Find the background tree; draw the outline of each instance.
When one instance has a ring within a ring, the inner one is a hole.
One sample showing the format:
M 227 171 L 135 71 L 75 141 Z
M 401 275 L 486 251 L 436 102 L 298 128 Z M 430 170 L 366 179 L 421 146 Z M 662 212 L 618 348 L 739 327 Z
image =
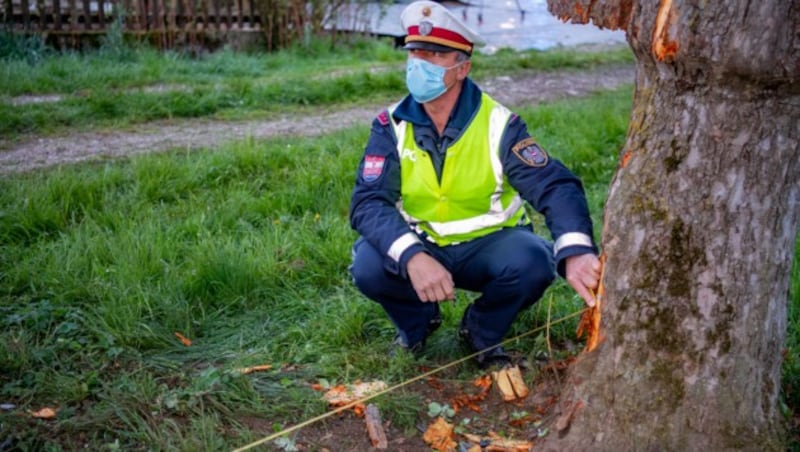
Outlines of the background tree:
M 604 279 L 603 343 L 580 358 L 562 398 L 561 432 L 548 438 L 547 448 L 563 450 L 654 450 L 779 449 L 782 431 L 779 410 L 780 373 L 786 330 L 788 287 L 800 206 L 800 0 L 782 0 L 706 2 L 693 0 L 548 0 L 550 12 L 565 20 L 624 30 L 637 59 L 636 89 L 628 136 L 606 203 L 602 242 L 607 259 Z

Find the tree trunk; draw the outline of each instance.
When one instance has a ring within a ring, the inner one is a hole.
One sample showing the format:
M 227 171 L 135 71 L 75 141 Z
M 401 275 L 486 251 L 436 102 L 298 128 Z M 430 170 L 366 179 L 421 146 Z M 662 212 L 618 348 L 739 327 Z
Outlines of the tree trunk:
M 564 411 L 579 405 L 569 427 L 546 438 L 544 450 L 777 450 L 783 448 L 779 398 L 782 352 L 785 341 L 789 279 L 800 214 L 800 0 L 782 0 L 709 2 L 694 0 L 653 1 L 613 0 L 548 0 L 550 11 L 565 20 L 624 29 L 638 62 L 634 103 L 627 139 L 605 208 L 602 245 L 606 258 L 601 346 L 579 358 L 561 399 Z

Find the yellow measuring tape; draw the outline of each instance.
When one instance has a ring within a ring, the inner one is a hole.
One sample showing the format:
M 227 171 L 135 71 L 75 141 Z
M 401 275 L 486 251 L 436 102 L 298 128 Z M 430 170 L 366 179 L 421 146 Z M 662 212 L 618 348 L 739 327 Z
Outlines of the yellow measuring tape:
M 275 433 L 256 441 L 236 449 L 232 452 L 239 452 L 247 450 L 270 441 L 314 423 L 332 416 L 352 408 L 357 405 L 365 402 L 435 374 L 441 371 L 462 363 L 479 355 L 480 354 L 512 341 L 517 340 L 537 332 L 552 325 L 560 323 L 582 314 L 587 310 L 585 309 L 569 315 L 568 315 L 553 322 L 549 322 L 542 326 L 531 330 L 501 342 L 495 345 L 456 360 L 412 378 L 365 397 L 342 406 Z

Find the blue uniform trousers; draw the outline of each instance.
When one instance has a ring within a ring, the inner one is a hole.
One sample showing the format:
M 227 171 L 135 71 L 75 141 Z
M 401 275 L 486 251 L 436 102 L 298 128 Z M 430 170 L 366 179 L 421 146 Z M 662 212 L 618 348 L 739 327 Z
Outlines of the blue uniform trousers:
M 535 303 L 556 277 L 551 244 L 531 231 L 527 226 L 504 229 L 480 238 L 458 244 L 441 247 L 427 240 L 423 240 L 426 251 L 452 273 L 456 288 L 482 293 L 466 313 L 464 324 L 469 331 L 472 344 L 478 351 L 500 343 L 519 312 Z M 367 297 L 381 304 L 407 345 L 413 346 L 424 340 L 429 321 L 438 311 L 438 304 L 420 301 L 409 280 L 397 273 L 387 270 L 386 257 L 360 237 L 354 245 L 351 271 L 356 287 Z

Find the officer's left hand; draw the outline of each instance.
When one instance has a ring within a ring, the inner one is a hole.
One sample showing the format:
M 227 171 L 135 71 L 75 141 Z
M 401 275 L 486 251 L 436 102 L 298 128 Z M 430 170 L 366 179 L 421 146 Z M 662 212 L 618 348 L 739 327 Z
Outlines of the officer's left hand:
M 587 306 L 592 307 L 595 305 L 595 298 L 592 292 L 598 289 L 601 269 L 601 265 L 599 259 L 592 253 L 566 257 L 566 280 L 586 302 Z

